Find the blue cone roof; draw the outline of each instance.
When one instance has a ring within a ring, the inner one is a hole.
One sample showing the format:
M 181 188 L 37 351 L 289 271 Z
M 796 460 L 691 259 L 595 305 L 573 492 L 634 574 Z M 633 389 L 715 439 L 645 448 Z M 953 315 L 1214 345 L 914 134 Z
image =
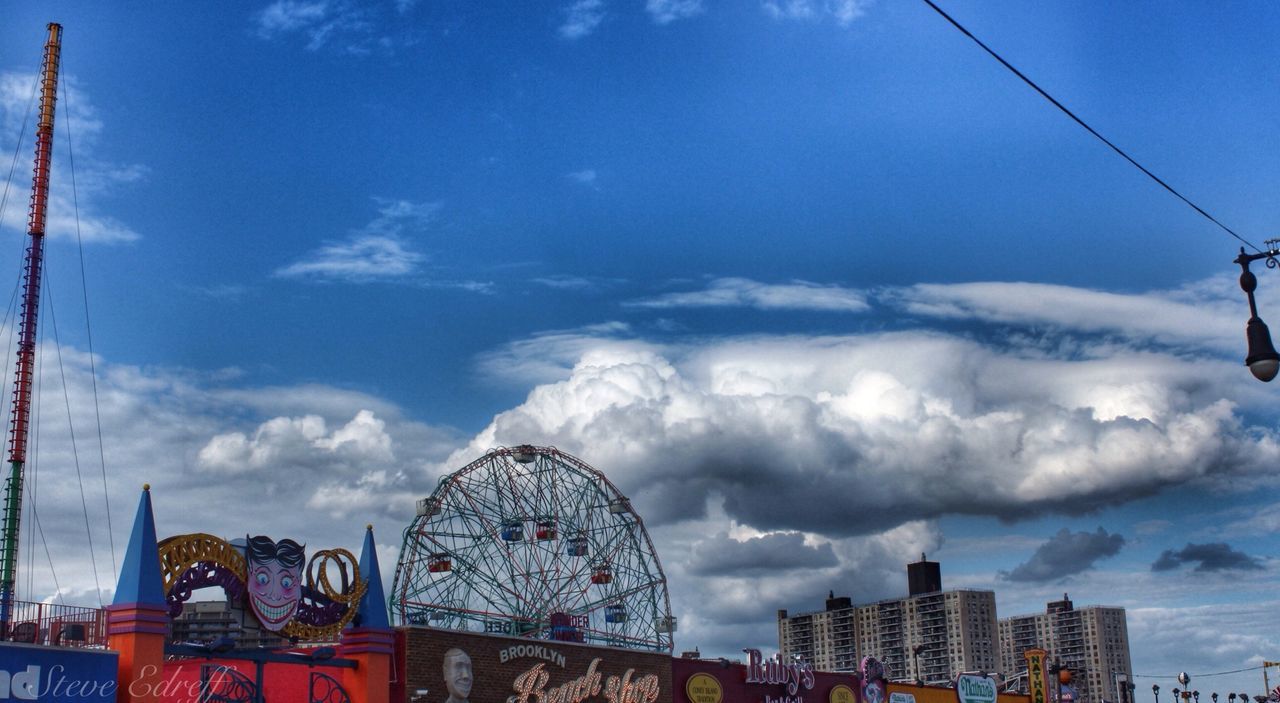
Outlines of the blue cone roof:
M 367 581 L 368 587 L 359 604 L 357 612 L 357 621 L 360 628 L 390 628 L 387 612 L 387 601 L 384 593 L 371 524 L 367 529 L 359 562 L 360 575 Z
M 149 605 L 164 607 L 166 602 L 163 588 L 154 519 L 148 486 L 144 486 L 137 510 L 130 538 L 113 601 L 114 605 L 131 604 Z

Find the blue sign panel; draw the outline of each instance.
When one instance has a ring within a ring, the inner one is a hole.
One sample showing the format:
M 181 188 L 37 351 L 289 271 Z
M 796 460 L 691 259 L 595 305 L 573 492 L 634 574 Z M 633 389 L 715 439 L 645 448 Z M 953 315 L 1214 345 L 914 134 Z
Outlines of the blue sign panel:
M 117 690 L 117 652 L 0 642 L 0 703 L 15 701 L 36 701 L 40 703 L 111 703 L 115 701 Z

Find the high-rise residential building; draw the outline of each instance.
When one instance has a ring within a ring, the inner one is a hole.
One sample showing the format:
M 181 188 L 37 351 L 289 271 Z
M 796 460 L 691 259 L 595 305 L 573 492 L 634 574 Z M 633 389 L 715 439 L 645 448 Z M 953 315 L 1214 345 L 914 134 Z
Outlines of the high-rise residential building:
M 215 601 L 195 601 L 183 603 L 181 614 L 171 620 L 169 640 L 173 642 L 195 642 L 206 643 L 226 637 L 236 641 L 240 647 L 267 646 L 280 646 L 289 643 L 285 638 L 262 629 L 253 617 L 246 617 L 243 607 L 234 607 L 225 600 Z
M 992 591 L 970 590 L 942 591 L 939 565 L 922 557 L 921 561 L 908 565 L 909 597 L 853 606 L 849 597 L 828 597 L 825 610 L 788 617 L 785 609 L 778 612 L 779 648 L 784 659 L 797 655 L 809 661 L 817 670 L 854 672 L 863 656 L 873 656 L 883 663 L 890 678 L 938 683 L 951 682 L 963 671 L 996 671 L 998 658 L 995 598 Z
M 1072 686 L 1076 703 L 1127 703 L 1119 682 L 1133 680 L 1125 609 L 1117 607 L 1089 606 L 1077 609 L 1065 593 L 1062 600 L 1048 603 L 1045 613 L 999 619 L 999 637 L 1001 645 L 1001 668 L 1009 678 L 1022 677 L 1022 690 L 1026 690 L 1025 677 L 1026 673 L 1025 650 L 1040 647 L 1047 652 L 1046 661 L 1068 668 L 1073 671 Z

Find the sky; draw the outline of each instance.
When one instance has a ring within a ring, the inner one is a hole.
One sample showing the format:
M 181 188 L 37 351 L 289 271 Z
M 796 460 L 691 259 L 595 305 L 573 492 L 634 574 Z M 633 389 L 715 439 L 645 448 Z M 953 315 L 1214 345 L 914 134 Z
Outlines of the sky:
M 1256 382 L 1242 365 L 1247 307 L 1232 261 L 1242 243 L 1153 182 L 1063 115 L 929 8 L 916 0 L 563 0 L 512 4 L 443 0 L 248 0 L 238 3 L 10 2 L 0 27 L 0 136 L 11 164 L 0 219 L 0 265 L 19 281 L 31 158 L 30 97 L 49 20 L 65 26 L 41 335 L 36 457 L 29 467 L 19 598 L 108 603 L 142 483 L 151 484 L 159 533 L 266 534 L 355 549 L 372 523 L 388 579 L 417 499 L 490 448 L 528 443 L 559 448 L 601 470 L 634 502 L 661 557 L 679 626 L 675 648 L 716 656 L 777 647 L 775 611 L 819 611 L 829 590 L 862 603 L 906 595 L 905 565 L 923 553 L 941 562 L 944 588 L 994 589 L 1000 617 L 1040 612 L 1049 600 L 1126 607 L 1139 700 L 1186 670 L 1200 692 L 1262 692 L 1261 661 L 1277 659 L 1278 387 Z M 1261 2 L 1103 3 L 946 0 L 941 7 L 1108 138 L 1251 244 L 1262 247 L 1280 216 L 1276 81 L 1280 6 Z M 1257 263 L 1261 317 L 1280 321 L 1280 278 Z M 14 349 L 12 305 L 1 342 Z

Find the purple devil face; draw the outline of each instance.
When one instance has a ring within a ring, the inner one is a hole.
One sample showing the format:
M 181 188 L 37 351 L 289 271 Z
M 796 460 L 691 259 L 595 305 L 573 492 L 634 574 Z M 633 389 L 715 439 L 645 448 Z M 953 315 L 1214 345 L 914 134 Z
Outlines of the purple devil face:
M 301 597 L 300 577 L 304 561 L 304 547 L 287 538 L 277 543 L 265 536 L 248 538 L 247 561 L 247 589 L 251 608 L 264 628 L 272 632 L 279 632 L 295 614 Z

